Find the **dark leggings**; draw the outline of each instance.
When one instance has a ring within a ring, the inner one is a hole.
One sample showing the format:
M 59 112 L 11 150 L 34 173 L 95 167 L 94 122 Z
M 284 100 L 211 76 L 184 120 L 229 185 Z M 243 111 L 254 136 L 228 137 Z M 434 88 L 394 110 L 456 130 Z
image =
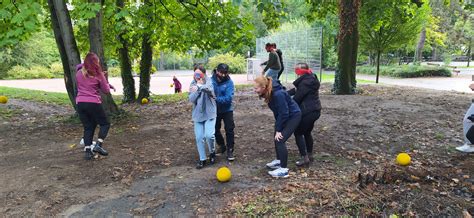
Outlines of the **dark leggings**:
M 110 124 L 108 120 L 102 105 L 97 103 L 79 102 L 77 105 L 77 111 L 84 128 L 84 142 L 85 146 L 90 146 L 92 143 L 94 134 L 97 124 L 101 126 L 100 127 L 98 138 L 104 140 L 109 132 Z
M 306 155 L 313 152 L 313 144 L 312 131 L 314 127 L 314 123 L 318 120 L 321 114 L 321 110 L 318 110 L 307 114 L 302 117 L 301 121 L 294 134 L 295 136 L 296 143 L 298 147 L 299 152 L 301 156 L 305 156 Z
M 298 126 L 300 122 L 301 118 L 301 113 L 298 113 L 291 118 L 287 121 L 285 126 L 281 133 L 282 133 L 283 137 L 283 139 L 279 141 L 274 140 L 277 159 L 281 161 L 281 164 L 280 164 L 282 168 L 287 168 L 288 153 L 286 145 L 286 142 L 289 138 L 294 132 Z M 274 133 L 273 138 L 275 135 Z
M 470 141 L 471 144 L 474 144 L 474 126 L 471 126 L 467 132 L 466 134 L 466 138 Z

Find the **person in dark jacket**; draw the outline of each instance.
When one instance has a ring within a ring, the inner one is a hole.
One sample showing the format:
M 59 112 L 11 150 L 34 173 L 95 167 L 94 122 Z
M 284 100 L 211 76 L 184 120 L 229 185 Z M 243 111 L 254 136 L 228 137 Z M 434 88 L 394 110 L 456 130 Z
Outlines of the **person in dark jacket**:
M 182 91 L 182 85 L 178 79 L 177 80 L 176 76 L 173 76 L 173 83 L 175 91 L 175 93 L 181 93 Z
M 283 87 L 278 81 L 273 81 L 272 77 L 266 77 L 260 76 L 255 79 L 254 84 L 254 91 L 262 98 L 263 98 L 273 112 L 275 120 L 275 129 L 274 140 L 276 152 L 276 159 L 265 165 L 273 170 L 268 172 L 271 176 L 276 177 L 285 178 L 289 176 L 287 165 L 288 154 L 286 144 L 286 142 L 296 129 L 300 122 L 301 118 L 301 111 L 297 104 L 288 94 Z
M 276 43 L 272 43 L 273 50 L 276 52 L 279 58 L 279 60 L 281 67 L 279 72 L 278 73 L 278 79 L 279 81 L 280 77 L 284 70 L 284 66 L 283 59 L 282 55 L 283 55 L 281 50 L 279 49 L 277 49 L 277 47 Z
M 215 129 L 215 136 L 216 142 L 219 146 L 220 150 L 218 153 L 224 154 L 227 150 L 227 159 L 232 162 L 235 159 L 233 154 L 234 150 L 234 130 L 235 126 L 233 116 L 233 102 L 232 104 L 234 93 L 234 84 L 232 80 L 229 75 L 229 65 L 221 63 L 217 67 L 213 72 L 212 78 L 212 82 L 216 98 L 217 110 L 217 115 Z M 222 119 L 224 122 L 224 130 L 225 128 L 226 142 L 220 132 Z
M 281 67 L 279 57 L 278 55 L 273 48 L 271 44 L 272 43 L 267 43 L 265 47 L 266 51 L 269 53 L 269 57 L 268 61 L 264 62 L 267 64 L 262 72 L 262 75 L 264 75 L 268 77 L 271 77 L 274 81 L 278 80 L 278 74 L 281 69 Z
M 301 158 L 301 159 L 296 162 L 297 167 L 298 166 L 308 165 L 313 159 L 313 140 L 311 132 L 313 131 L 314 124 L 319 118 L 321 114 L 321 105 L 319 97 L 319 91 L 320 83 L 317 77 L 311 70 L 306 63 L 298 63 L 295 68 L 295 72 L 298 77 L 292 84 L 296 87 L 288 91 L 288 92 L 299 106 L 302 112 L 302 118 L 300 123 L 294 134 Z

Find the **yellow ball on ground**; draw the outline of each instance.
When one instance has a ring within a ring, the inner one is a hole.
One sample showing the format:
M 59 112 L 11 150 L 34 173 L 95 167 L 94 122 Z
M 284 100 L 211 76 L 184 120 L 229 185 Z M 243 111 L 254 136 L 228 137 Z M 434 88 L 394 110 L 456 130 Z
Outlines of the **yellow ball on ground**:
M 149 102 L 147 98 L 143 98 L 141 101 L 142 104 L 147 104 Z
M 6 104 L 8 102 L 8 98 L 5 96 L 0 96 L 0 103 L 2 104 Z
M 411 157 L 406 153 L 399 153 L 397 156 L 396 160 L 397 164 L 404 166 L 409 165 L 411 161 Z
M 230 169 L 226 167 L 222 167 L 218 169 L 216 173 L 217 180 L 220 182 L 227 182 L 231 179 L 232 175 Z

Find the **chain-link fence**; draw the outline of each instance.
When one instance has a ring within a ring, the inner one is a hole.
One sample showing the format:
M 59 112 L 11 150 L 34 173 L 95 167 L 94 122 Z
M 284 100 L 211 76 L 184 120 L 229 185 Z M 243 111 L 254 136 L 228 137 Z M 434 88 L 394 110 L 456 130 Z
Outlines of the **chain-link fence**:
M 322 51 L 322 27 L 315 27 L 307 29 L 299 31 L 277 34 L 256 39 L 256 57 L 247 59 L 247 78 L 251 80 L 260 75 L 264 67 L 259 65 L 268 59 L 268 53 L 265 49 L 265 43 L 276 43 L 277 48 L 281 50 L 283 54 L 282 57 L 285 69 L 280 78 L 281 82 L 291 82 L 295 79 L 294 68 L 295 64 L 302 62 L 307 63 L 313 71 L 315 73 L 321 73 Z

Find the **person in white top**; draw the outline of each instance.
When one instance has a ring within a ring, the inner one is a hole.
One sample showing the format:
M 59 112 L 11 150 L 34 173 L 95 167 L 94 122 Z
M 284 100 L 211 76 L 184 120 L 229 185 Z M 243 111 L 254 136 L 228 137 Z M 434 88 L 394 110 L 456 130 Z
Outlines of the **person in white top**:
M 474 99 L 473 102 L 464 117 L 463 122 L 463 131 L 465 144 L 456 148 L 457 151 L 468 153 L 474 153 L 474 145 L 473 147 L 474 141 Z M 474 91 L 474 83 L 469 86 L 469 88 Z

